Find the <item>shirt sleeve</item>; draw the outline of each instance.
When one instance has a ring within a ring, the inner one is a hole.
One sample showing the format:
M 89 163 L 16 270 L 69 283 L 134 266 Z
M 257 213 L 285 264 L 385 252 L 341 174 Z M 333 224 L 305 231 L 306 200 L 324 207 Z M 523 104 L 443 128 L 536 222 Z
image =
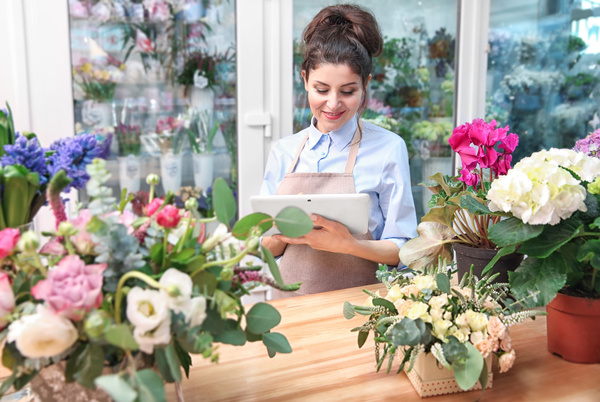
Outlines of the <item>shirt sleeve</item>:
M 277 188 L 283 177 L 282 175 L 280 178 L 280 173 L 284 167 L 282 166 L 281 157 L 281 152 L 277 150 L 279 144 L 276 144 L 271 150 L 269 155 L 265 169 L 263 180 L 260 191 L 260 195 L 272 195 L 276 194 Z

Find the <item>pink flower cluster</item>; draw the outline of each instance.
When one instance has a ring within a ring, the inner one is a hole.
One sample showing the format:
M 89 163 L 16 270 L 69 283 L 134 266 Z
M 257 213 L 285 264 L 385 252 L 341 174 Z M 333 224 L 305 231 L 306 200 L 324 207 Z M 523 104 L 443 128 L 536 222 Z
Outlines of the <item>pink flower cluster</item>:
M 584 153 L 589 156 L 593 157 L 600 158 L 600 129 L 597 129 L 584 138 L 577 141 L 573 150 L 575 151 Z
M 18 241 L 20 237 L 20 232 L 18 229 L 10 228 L 4 228 L 0 233 L 0 261 L 12 254 Z
M 482 179 L 482 169 L 491 169 L 496 177 L 507 173 L 511 166 L 512 154 L 517 145 L 519 140 L 517 135 L 513 133 L 508 134 L 509 126 L 502 128 L 496 128 L 497 121 L 493 120 L 488 124 L 482 119 L 474 119 L 472 123 L 466 123 L 455 128 L 452 135 L 448 141 L 452 149 L 460 155 L 463 167 L 460 180 L 469 185 L 476 186 Z
M 167 131 L 175 131 L 180 128 L 183 127 L 183 121 L 180 120 L 171 116 L 170 116 L 165 119 L 160 119 L 157 123 L 156 130 L 159 134 L 160 133 Z

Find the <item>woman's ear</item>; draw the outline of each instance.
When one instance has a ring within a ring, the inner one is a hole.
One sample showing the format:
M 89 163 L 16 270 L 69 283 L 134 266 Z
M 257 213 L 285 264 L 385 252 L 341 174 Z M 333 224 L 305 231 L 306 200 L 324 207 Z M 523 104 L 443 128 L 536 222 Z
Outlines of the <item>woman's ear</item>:
M 304 81 L 305 89 L 307 92 L 308 90 L 308 84 L 307 79 L 306 70 L 302 70 L 301 73 L 301 75 Z

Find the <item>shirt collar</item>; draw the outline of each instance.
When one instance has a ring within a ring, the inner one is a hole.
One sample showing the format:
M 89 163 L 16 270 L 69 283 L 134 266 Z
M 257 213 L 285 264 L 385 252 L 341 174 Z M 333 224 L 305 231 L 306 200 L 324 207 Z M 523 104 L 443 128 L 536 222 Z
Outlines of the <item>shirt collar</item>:
M 309 149 L 313 149 L 318 143 L 323 136 L 329 135 L 333 144 L 339 152 L 349 145 L 353 137 L 357 127 L 357 119 L 353 118 L 351 119 L 339 129 L 325 134 L 319 131 L 316 127 L 317 119 L 313 116 L 311 120 L 311 125 L 309 128 L 309 138 L 308 143 Z

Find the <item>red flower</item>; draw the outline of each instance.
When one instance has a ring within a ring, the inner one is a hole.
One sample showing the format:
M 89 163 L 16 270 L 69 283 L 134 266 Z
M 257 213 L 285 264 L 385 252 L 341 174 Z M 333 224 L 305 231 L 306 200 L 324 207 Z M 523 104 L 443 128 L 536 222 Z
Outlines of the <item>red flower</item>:
M 150 217 L 152 217 L 164 202 L 164 200 L 159 198 L 154 198 L 146 207 L 146 215 Z
M 166 228 L 173 228 L 177 226 L 181 218 L 179 213 L 179 209 L 172 205 L 167 205 L 159 212 L 156 219 L 158 224 Z

